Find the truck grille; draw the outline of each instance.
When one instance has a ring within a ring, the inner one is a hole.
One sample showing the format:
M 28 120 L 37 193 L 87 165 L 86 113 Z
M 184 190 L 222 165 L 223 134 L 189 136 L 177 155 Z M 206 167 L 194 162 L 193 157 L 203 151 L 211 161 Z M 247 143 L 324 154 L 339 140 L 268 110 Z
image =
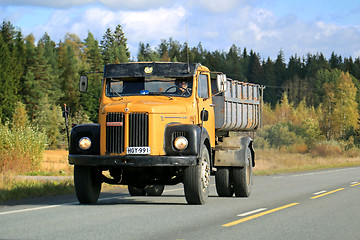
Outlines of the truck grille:
M 133 113 L 129 114 L 128 123 L 126 125 L 125 116 L 123 113 L 108 113 L 106 119 L 107 123 L 106 130 L 106 151 L 108 154 L 113 153 L 123 153 L 125 149 L 125 130 L 127 126 L 129 129 L 129 142 L 128 140 L 129 147 L 137 147 L 148 146 L 148 113 Z
M 107 153 L 122 153 L 124 150 L 124 141 L 125 127 L 124 114 L 122 113 L 108 113 L 106 119 L 107 123 L 106 130 L 106 149 Z
M 148 114 L 146 113 L 133 113 L 129 115 L 129 147 L 135 147 L 148 146 Z

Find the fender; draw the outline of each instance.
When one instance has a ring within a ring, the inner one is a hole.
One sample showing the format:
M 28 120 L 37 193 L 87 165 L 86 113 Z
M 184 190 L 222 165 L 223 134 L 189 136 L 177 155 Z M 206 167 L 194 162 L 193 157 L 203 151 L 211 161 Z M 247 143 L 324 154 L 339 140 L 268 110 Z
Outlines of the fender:
M 100 155 L 100 124 L 79 124 L 72 128 L 70 137 L 69 154 L 95 155 Z M 85 151 L 80 149 L 78 145 L 79 140 L 84 137 L 88 137 L 91 141 L 92 145 L 91 145 L 90 149 L 86 150 Z
M 235 138 L 233 139 L 238 141 L 234 143 L 230 146 L 226 145 L 221 146 L 215 149 L 214 160 L 214 165 L 220 167 L 246 167 L 246 161 L 250 156 L 252 160 L 252 166 L 255 167 L 255 154 L 252 145 L 253 140 L 249 136 L 239 138 L 241 139 Z
M 201 139 L 204 143 L 207 138 L 209 142 L 209 135 L 205 127 L 202 132 L 201 129 L 198 125 L 190 124 L 185 124 L 173 123 L 175 124 L 170 124 L 166 127 L 165 131 L 164 142 L 164 150 L 167 155 L 198 155 L 199 151 L 199 143 Z M 176 138 L 181 135 L 188 139 L 188 146 L 185 150 L 180 151 L 174 148 L 173 143 Z M 201 147 L 204 144 L 200 144 Z

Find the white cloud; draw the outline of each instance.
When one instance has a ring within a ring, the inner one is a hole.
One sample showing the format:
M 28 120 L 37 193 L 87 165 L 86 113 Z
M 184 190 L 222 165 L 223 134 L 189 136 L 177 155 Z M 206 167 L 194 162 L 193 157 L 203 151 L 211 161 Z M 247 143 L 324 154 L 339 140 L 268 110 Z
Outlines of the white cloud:
M 170 0 L 150 0 L 152 1 L 146 0 L 99 0 L 97 1 L 103 4 L 103 5 L 112 9 L 123 9 L 134 10 L 155 9 L 164 6 L 168 5 L 174 1 Z
M 62 10 L 55 10 L 46 24 L 37 27 L 34 33 L 38 39 L 46 32 L 57 42 L 64 37 L 67 32 L 76 34 L 82 39 L 86 38 L 88 31 L 92 32 L 96 38 L 100 41 L 107 28 L 110 28 L 113 32 L 118 24 L 122 26 L 128 41 L 129 46 L 134 56 L 137 52 L 137 48 L 140 41 L 152 44 L 158 44 L 161 39 L 167 39 L 172 37 L 176 40 L 180 40 L 181 38 L 185 38 L 185 21 L 186 11 L 183 7 L 151 9 L 146 11 L 111 11 L 107 9 L 96 7 L 92 7 L 82 12 L 78 12 L 74 9 Z
M 81 6 L 89 4 L 99 3 L 106 7 L 110 9 L 114 9 L 118 10 L 120 9 L 125 10 L 136 10 L 153 9 L 158 8 L 162 6 L 166 6 L 173 2 L 173 0 L 150 0 L 152 1 L 146 0 L 0 0 L 0 5 L 11 6 L 35 6 L 57 8 L 70 8 L 76 6 Z
M 328 58 L 333 51 L 344 56 L 348 56 L 352 54 L 359 54 L 360 50 L 360 31 L 359 27 L 347 27 L 334 24 L 330 24 L 323 22 L 305 22 L 298 19 L 294 15 L 280 16 L 276 16 L 270 11 L 263 9 L 259 9 L 247 7 L 239 10 L 242 14 L 237 17 L 231 16 L 233 23 L 226 31 L 232 42 L 241 47 L 251 48 L 255 51 L 260 53 L 263 58 L 267 58 L 269 56 L 274 59 L 281 48 L 284 52 L 286 57 L 296 54 L 302 56 L 308 53 L 316 54 L 322 52 Z M 355 55 L 357 58 L 359 55 Z
M 189 2 L 189 6 L 195 6 L 201 9 L 205 9 L 210 12 L 213 13 L 225 13 L 233 10 L 238 8 L 241 5 L 248 1 L 249 0 L 190 0 Z
M 62 8 L 69 8 L 69 7 L 85 5 L 87 4 L 96 2 L 96 0 L 62 0 L 58 1 L 54 0 L 0 0 L 0 5 L 11 6 L 39 6 L 43 7 Z

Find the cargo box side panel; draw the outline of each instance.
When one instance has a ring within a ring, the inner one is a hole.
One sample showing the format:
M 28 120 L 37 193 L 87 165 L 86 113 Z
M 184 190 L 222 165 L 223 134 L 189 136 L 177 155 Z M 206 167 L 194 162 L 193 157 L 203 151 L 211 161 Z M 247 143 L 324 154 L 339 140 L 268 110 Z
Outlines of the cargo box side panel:
M 260 106 L 259 85 L 240 82 L 233 80 L 228 80 L 228 87 L 226 92 L 219 96 L 215 96 L 213 99 L 215 105 L 214 109 L 215 115 L 215 127 L 217 131 L 250 131 L 255 129 L 259 126 L 260 120 Z

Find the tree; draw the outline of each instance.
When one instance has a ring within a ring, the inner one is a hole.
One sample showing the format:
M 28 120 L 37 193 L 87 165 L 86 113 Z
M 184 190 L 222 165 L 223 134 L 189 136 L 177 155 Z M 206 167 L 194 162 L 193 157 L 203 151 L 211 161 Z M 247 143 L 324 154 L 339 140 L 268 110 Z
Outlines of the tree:
M 50 103 L 47 94 L 39 101 L 39 107 L 35 114 L 35 118 L 33 122 L 41 131 L 45 132 L 49 142 L 49 147 L 56 148 L 64 140 L 64 136 L 60 133 L 64 131 L 64 126 L 63 122 L 62 113 L 60 106 Z
M 260 63 L 260 56 L 252 51 L 250 53 L 249 66 L 248 73 L 247 77 L 249 82 L 254 83 L 261 83 L 264 76 L 263 77 L 263 72 L 262 67 Z
M 144 43 L 140 42 L 139 45 L 139 50 L 137 58 L 139 62 L 155 61 L 159 60 L 159 57 L 156 51 L 152 50 L 149 44 L 147 42 L 146 46 Z
M 304 68 L 304 65 L 300 58 L 295 53 L 295 56 L 292 56 L 290 57 L 286 73 L 286 79 L 290 79 L 296 77 L 294 76 L 298 76 L 300 78 L 304 78 L 305 76 L 303 68 Z
M 18 90 L 19 80 L 16 75 L 17 75 L 14 71 L 12 67 L 13 60 L 11 57 L 11 53 L 9 50 L 8 45 L 4 41 L 2 35 L 0 35 L 0 118 L 2 122 L 4 122 L 12 117 L 14 108 L 18 98 L 17 94 Z
M 274 71 L 277 84 L 277 86 L 281 86 L 285 83 L 286 79 L 286 64 L 284 59 L 284 55 L 282 50 L 281 49 L 274 64 Z
M 46 96 L 45 95 L 49 97 L 49 101 L 54 104 L 59 102 L 59 100 L 62 95 L 59 83 L 56 79 L 51 72 L 52 70 L 51 66 L 45 58 L 44 55 L 45 50 L 43 45 L 39 45 L 37 48 L 33 48 L 32 44 L 28 43 L 26 45 L 29 49 L 30 54 L 28 64 L 24 78 L 24 85 L 26 89 L 27 93 L 24 97 L 25 101 L 27 104 L 29 114 L 31 119 L 35 118 L 35 114 L 38 110 L 39 106 L 39 101 Z
M 230 48 L 227 54 L 226 53 L 225 68 L 221 71 L 225 71 L 227 75 L 231 78 L 238 80 L 241 80 L 246 81 L 244 80 L 248 77 L 247 76 L 243 70 L 243 66 L 241 65 L 240 58 L 240 48 L 238 48 L 234 43 Z
M 105 33 L 101 42 L 103 59 L 105 64 L 121 63 L 128 62 L 130 58 L 130 53 L 127 46 L 127 40 L 123 31 L 121 25 L 117 25 L 116 30 L 115 28 L 114 34 L 109 27 Z
M 74 53 L 72 50 L 71 46 L 67 45 L 64 43 L 60 43 L 58 50 L 58 60 L 59 68 L 63 70 L 60 76 L 61 84 L 60 88 L 64 94 L 59 101 L 63 104 L 67 104 L 73 111 L 77 111 L 79 108 L 80 102 L 79 104 L 80 97 L 79 99 L 78 85 L 79 73 L 78 75 L 79 69 L 79 65 Z
M 272 107 L 276 107 L 275 106 L 278 100 L 279 86 L 277 86 L 274 64 L 270 58 L 268 58 L 266 62 L 263 62 L 264 80 L 260 83 L 266 86 L 266 88 L 264 94 L 264 101 L 270 103 Z
M 322 129 L 328 140 L 333 139 L 343 139 L 349 129 L 358 129 L 358 120 L 359 116 L 358 111 L 358 104 L 356 101 L 356 94 L 357 90 L 349 74 L 336 69 L 330 72 L 326 70 L 318 73 L 319 77 L 325 77 L 323 75 L 333 80 L 324 82 L 323 86 L 324 92 L 324 96 L 321 108 L 323 112 L 321 122 Z
M 12 126 L 15 128 L 25 128 L 28 124 L 29 121 L 28 118 L 26 110 L 26 106 L 22 102 L 18 101 L 15 108 L 14 113 L 12 117 Z
M 90 118 L 92 122 L 97 122 L 98 116 L 99 102 L 97 98 L 93 96 L 99 96 L 100 98 L 101 89 L 102 85 L 101 84 L 100 74 L 103 68 L 103 62 L 101 54 L 101 50 L 99 46 L 98 42 L 94 37 L 92 33 L 88 32 L 88 36 L 85 40 L 85 49 L 84 49 L 86 56 L 86 72 L 91 72 L 91 74 L 87 74 L 89 81 L 88 92 L 94 95 L 84 94 L 80 94 L 80 102 L 83 110 Z

